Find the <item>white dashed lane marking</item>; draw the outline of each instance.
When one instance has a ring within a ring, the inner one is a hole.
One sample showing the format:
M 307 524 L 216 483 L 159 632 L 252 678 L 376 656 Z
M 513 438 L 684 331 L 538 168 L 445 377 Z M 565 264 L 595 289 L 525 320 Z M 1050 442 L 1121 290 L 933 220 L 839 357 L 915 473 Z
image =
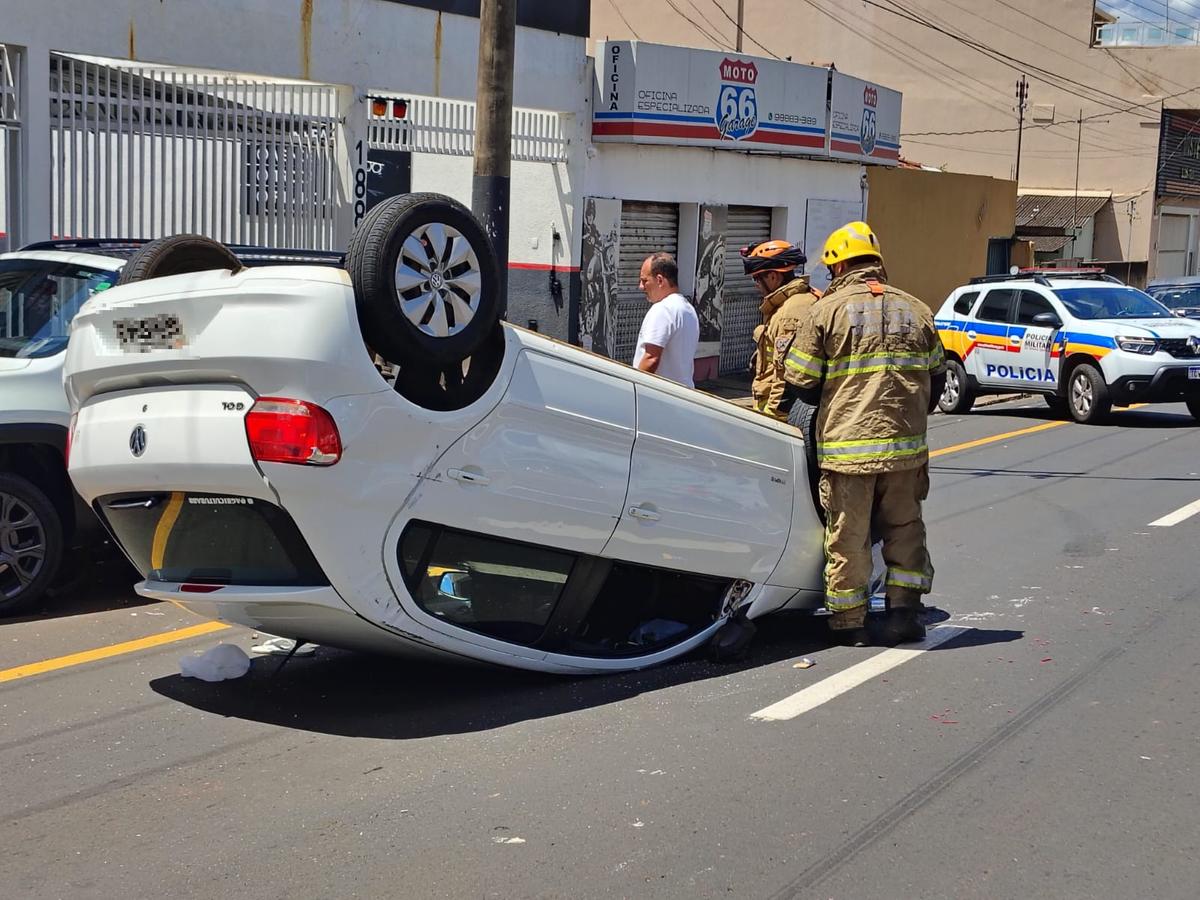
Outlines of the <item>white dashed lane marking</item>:
M 1178 524 L 1200 513 L 1200 500 L 1197 500 L 1161 518 L 1149 523 L 1149 527 L 1170 527 Z
M 826 703 L 862 684 L 891 670 L 954 638 L 973 630 L 966 627 L 942 625 L 931 628 L 922 643 L 908 647 L 891 648 L 829 677 L 778 702 L 751 714 L 751 718 L 766 721 L 788 721 Z

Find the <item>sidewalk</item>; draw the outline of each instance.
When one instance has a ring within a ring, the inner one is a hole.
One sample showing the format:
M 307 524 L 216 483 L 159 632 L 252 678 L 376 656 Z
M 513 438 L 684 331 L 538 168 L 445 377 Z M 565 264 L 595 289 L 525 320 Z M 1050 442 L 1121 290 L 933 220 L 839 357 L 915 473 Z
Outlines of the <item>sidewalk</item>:
M 696 389 L 731 401 L 740 406 L 751 409 L 752 405 L 750 394 L 750 377 L 746 376 L 723 376 L 696 384 Z

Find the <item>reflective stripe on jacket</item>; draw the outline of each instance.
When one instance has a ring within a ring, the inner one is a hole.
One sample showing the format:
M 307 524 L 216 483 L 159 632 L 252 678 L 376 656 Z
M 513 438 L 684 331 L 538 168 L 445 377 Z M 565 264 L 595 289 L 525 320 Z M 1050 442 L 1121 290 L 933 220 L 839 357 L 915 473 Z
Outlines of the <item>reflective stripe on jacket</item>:
M 922 467 L 928 460 L 926 433 L 931 377 L 945 370 L 944 355 L 930 309 L 915 297 L 886 284 L 882 266 L 870 266 L 852 270 L 834 281 L 797 332 L 784 363 L 784 376 L 789 382 L 807 388 L 822 386 L 821 404 L 817 424 L 817 454 L 820 467 L 853 474 L 897 471 Z

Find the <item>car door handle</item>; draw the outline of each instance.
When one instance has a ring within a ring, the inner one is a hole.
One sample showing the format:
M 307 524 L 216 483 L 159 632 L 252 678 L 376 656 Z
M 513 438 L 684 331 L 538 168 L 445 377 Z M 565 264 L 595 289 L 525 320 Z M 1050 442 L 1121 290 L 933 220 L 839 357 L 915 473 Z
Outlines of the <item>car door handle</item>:
M 1022 341 L 1022 336 L 1012 335 L 1009 338 L 1011 344 L 1020 345 Z
M 481 474 L 458 469 L 449 469 L 447 472 L 448 477 L 461 483 L 471 485 L 486 486 L 491 483 L 489 478 Z
M 977 338 L 977 332 L 973 330 L 969 330 L 965 333 L 969 339 L 973 340 Z
M 656 512 L 639 507 L 631 507 L 628 511 L 629 515 L 634 518 L 645 521 L 660 521 L 661 516 Z

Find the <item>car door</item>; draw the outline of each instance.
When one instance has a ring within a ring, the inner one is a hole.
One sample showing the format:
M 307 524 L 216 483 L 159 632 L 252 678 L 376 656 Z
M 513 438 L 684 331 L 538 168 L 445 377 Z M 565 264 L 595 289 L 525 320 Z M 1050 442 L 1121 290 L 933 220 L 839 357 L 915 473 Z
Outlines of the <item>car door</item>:
M 758 423 L 652 387 L 637 385 L 637 433 L 631 464 L 629 487 L 621 520 L 604 552 L 606 557 L 668 569 L 762 582 L 771 574 L 781 557 L 791 525 L 794 490 L 808 491 L 807 485 L 794 485 L 792 448 L 787 434 L 771 425 Z
M 1053 313 L 1062 323 L 1063 312 L 1052 299 L 1035 290 L 1020 290 L 1017 302 L 1016 322 L 1010 331 L 1010 341 L 1015 338 L 1019 341 L 1012 380 L 1024 386 L 1035 387 L 1043 390 L 1057 386 L 1061 356 L 1062 328 L 1036 324 L 1033 319 L 1040 314 Z
M 526 349 L 517 360 L 509 386 L 495 409 L 445 451 L 406 510 L 407 518 L 543 547 L 593 555 L 600 554 L 621 517 L 635 435 L 635 397 L 632 383 L 575 363 Z
M 983 386 L 1005 386 L 1010 383 L 1009 376 L 1016 347 L 1010 343 L 1009 328 L 1012 321 L 1018 291 L 1010 288 L 991 288 L 986 293 L 973 318 L 967 325 L 967 333 L 969 352 L 966 362 L 967 371 Z

